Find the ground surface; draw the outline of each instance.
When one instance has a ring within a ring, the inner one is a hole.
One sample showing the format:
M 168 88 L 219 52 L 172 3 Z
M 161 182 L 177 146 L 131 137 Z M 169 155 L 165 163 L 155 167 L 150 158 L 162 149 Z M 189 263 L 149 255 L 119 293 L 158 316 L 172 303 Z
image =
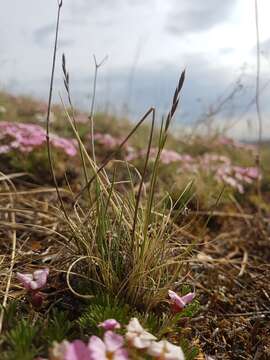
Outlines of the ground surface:
M 192 267 L 194 276 L 203 306 L 201 314 L 193 320 L 195 331 L 205 352 L 215 354 L 217 359 L 270 359 L 270 258 L 269 243 L 270 239 L 269 222 L 265 222 L 253 215 L 237 219 L 227 216 L 218 219 L 221 227 L 218 235 L 213 233 L 209 232 L 208 242 L 202 246 L 199 258 L 202 263 L 194 263 Z
M 197 241 L 194 254 L 190 262 L 189 282 L 194 283 L 198 296 L 202 306 L 199 312 L 191 321 L 191 326 L 186 330 L 187 336 L 197 343 L 204 353 L 212 355 L 219 359 L 260 359 L 264 360 L 270 359 L 270 219 L 268 207 L 262 209 L 251 204 L 247 197 L 246 202 L 242 200 L 238 203 L 225 205 L 213 212 L 206 228 L 198 226 L 194 234 L 187 238 Z M 9 266 L 10 260 L 12 230 L 17 229 L 17 247 L 20 253 L 20 261 L 17 266 L 28 266 L 34 256 L 36 261 L 42 262 L 44 258 L 61 254 L 55 231 L 61 230 L 61 219 L 56 217 L 58 213 L 54 207 L 57 203 L 55 191 L 49 183 L 50 178 L 46 178 L 46 184 L 41 185 L 42 179 L 38 178 L 38 185 L 34 185 L 36 178 L 26 177 L 13 178 L 16 189 L 7 182 L 8 186 L 1 188 L 1 220 L 0 225 L 1 237 L 5 240 L 1 244 L 1 259 L 4 270 Z M 27 113 L 27 100 L 13 99 L 19 108 L 24 110 L 23 114 L 14 113 L 14 117 L 22 116 L 33 121 L 34 117 L 32 107 L 36 107 L 31 102 Z M 195 216 L 200 224 L 205 223 L 208 215 L 207 209 L 202 209 L 201 213 L 195 211 L 189 214 L 187 220 Z M 13 168 L 2 163 L 1 168 L 11 174 Z M 12 290 L 12 297 L 21 297 L 15 286 Z M 262 193 L 264 203 L 268 203 L 268 190 Z M 16 225 L 10 214 L 16 212 Z M 78 169 L 73 169 L 75 181 L 78 174 Z M 66 204 L 70 205 L 70 199 L 63 197 Z M 64 283 L 61 290 L 66 291 Z M 72 185 L 76 190 L 76 181 Z M 29 223 L 36 226 L 29 227 Z

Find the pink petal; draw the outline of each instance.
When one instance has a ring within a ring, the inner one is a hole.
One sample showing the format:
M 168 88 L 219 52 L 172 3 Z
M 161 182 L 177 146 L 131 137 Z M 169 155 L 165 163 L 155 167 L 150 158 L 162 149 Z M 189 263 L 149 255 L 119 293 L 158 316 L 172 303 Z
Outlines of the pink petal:
M 28 273 L 24 274 L 20 273 L 17 273 L 17 278 L 25 288 L 27 290 L 37 290 L 45 286 L 47 282 L 47 278 L 49 273 L 49 269 L 48 268 L 40 270 L 36 270 L 33 274 L 33 275 Z
M 104 335 L 104 342 L 106 346 L 107 351 L 112 352 L 114 352 L 119 349 L 123 346 L 124 340 L 122 336 L 114 333 L 115 332 L 110 331 L 106 331 Z
M 185 305 L 186 305 L 192 302 L 195 297 L 195 292 L 191 292 L 181 297 L 182 300 Z
M 71 343 L 68 346 L 64 356 L 64 360 L 89 360 L 90 356 L 90 351 L 88 347 L 80 340 L 76 340 Z
M 128 355 L 128 351 L 126 349 L 122 348 L 120 349 L 119 349 L 115 352 L 113 356 L 113 360 L 127 360 L 129 359 Z
M 174 292 L 170 290 L 169 289 L 168 294 L 169 296 L 172 301 L 173 304 L 175 304 L 180 308 L 184 308 L 185 304 L 180 296 Z
M 19 273 L 19 271 L 16 275 L 17 279 L 19 280 L 26 290 L 30 290 L 31 288 L 31 283 L 33 279 L 33 278 L 32 274 L 27 273 L 25 274 Z
M 193 301 L 193 300 L 195 296 L 195 292 L 191 292 L 181 297 L 173 291 L 169 290 L 168 293 L 169 297 L 170 297 L 172 305 L 174 306 L 174 310 L 177 311 L 177 310 L 181 310 L 188 304 Z
M 260 177 L 260 173 L 259 169 L 254 167 L 249 167 L 251 168 L 247 168 L 247 174 L 248 176 L 253 178 L 256 179 Z
M 88 348 L 90 352 L 90 359 L 93 360 L 107 360 L 106 353 L 106 348 L 104 343 L 99 337 L 95 336 L 91 336 L 89 341 Z
M 117 320 L 113 319 L 108 319 L 98 325 L 98 327 L 101 327 L 105 329 L 106 330 L 110 330 L 119 329 L 121 326 L 119 322 Z
M 37 289 L 39 289 L 45 286 L 47 282 L 47 279 L 49 274 L 49 270 L 50 269 L 46 268 L 41 270 L 36 270 L 33 274 L 33 278 L 35 282 L 35 286 L 34 284 L 32 284 L 33 288 L 34 291 L 35 287 Z

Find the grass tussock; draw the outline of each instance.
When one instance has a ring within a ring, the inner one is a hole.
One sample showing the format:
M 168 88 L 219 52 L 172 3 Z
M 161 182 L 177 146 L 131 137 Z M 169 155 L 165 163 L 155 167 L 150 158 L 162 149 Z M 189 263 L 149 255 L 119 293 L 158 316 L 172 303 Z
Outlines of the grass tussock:
M 155 112 L 153 108 L 146 114 L 151 115 L 152 123 L 143 169 L 141 173 L 132 167 L 126 162 L 115 162 L 111 176 L 106 171 L 106 166 L 112 158 L 107 157 L 99 167 L 88 154 L 87 150 L 82 142 L 71 118 L 70 123 L 80 146 L 86 184 L 79 194 L 74 196 L 74 204 L 72 217 L 67 211 L 65 217 L 71 231 L 71 243 L 76 253 L 76 258 L 69 267 L 67 279 L 70 288 L 75 294 L 79 293 L 72 287 L 70 271 L 76 271 L 86 274 L 91 283 L 88 293 L 81 296 L 94 296 L 96 291 L 103 291 L 120 299 L 125 299 L 127 303 L 142 309 L 153 309 L 165 299 L 168 289 L 173 288 L 184 279 L 187 269 L 186 262 L 190 255 L 192 246 L 186 246 L 178 241 L 179 229 L 172 219 L 176 216 L 175 211 L 180 215 L 185 206 L 187 187 L 174 204 L 168 192 L 157 196 L 155 193 L 159 175 L 160 156 L 165 144 L 170 123 L 177 107 L 180 93 L 184 80 L 184 72 L 181 77 L 174 96 L 171 109 L 159 132 L 159 139 L 158 150 L 150 177 L 146 180 L 146 172 L 153 135 L 155 119 Z M 117 176 L 119 167 L 125 167 L 127 178 L 118 180 Z M 128 139 L 135 132 L 136 126 L 119 146 L 120 149 Z

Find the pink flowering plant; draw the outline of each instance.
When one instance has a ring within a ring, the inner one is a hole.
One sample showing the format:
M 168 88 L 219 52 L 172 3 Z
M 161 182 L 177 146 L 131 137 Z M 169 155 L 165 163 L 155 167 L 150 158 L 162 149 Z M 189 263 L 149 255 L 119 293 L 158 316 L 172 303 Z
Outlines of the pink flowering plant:
M 1 143 L 5 144 L 5 148 L 0 148 L 0 153 L 8 153 L 12 151 L 17 150 L 21 152 L 26 154 L 45 146 L 46 142 L 46 132 L 41 126 L 33 124 L 19 123 L 3 121 L 4 122 L 0 122 L 0 137 Z M 52 134 L 50 137 L 52 146 L 62 151 L 67 155 L 72 157 L 76 155 L 77 151 L 76 147 L 73 141 L 71 140 L 59 137 L 58 135 Z
M 176 342 L 167 341 L 167 333 L 174 334 L 174 324 L 175 312 L 167 305 L 167 316 L 155 314 L 157 324 L 150 319 L 148 314 L 141 314 L 137 313 L 139 317 L 130 318 L 125 315 L 126 320 L 122 322 L 112 317 L 96 323 L 96 328 L 101 331 L 84 331 L 83 328 L 78 328 L 79 321 L 72 322 L 66 317 L 70 315 L 55 311 L 50 311 L 49 316 L 45 316 L 40 312 L 36 313 L 36 321 L 34 327 L 31 321 L 20 320 L 17 325 L 12 324 L 12 332 L 7 338 L 10 342 L 10 335 L 15 343 L 11 343 L 13 350 L 4 354 L 16 357 L 21 359 L 50 360 L 109 360 L 113 359 L 117 360 L 170 359 L 195 359 L 189 354 L 196 354 L 196 348 L 185 343 L 178 328 L 175 334 L 178 333 Z M 18 273 L 17 278 L 29 295 L 33 296 L 47 285 L 48 269 L 43 269 L 30 273 Z M 163 302 L 171 304 L 180 299 L 181 306 L 188 307 L 191 300 L 173 292 L 174 297 L 170 299 L 171 291 L 167 294 L 170 300 Z M 104 309 L 100 305 L 90 310 L 98 317 L 102 317 L 108 308 L 108 304 Z M 111 308 L 119 315 L 122 311 Z M 38 354 L 43 355 L 37 358 Z M 80 339 L 77 334 L 81 334 Z
M 26 291 L 29 297 L 30 301 L 33 306 L 37 308 L 41 307 L 42 304 L 44 299 L 44 296 L 40 290 L 41 290 L 46 286 L 49 273 L 49 268 L 44 268 L 46 269 L 37 270 L 32 273 L 23 273 L 17 272 L 16 276 L 18 280 L 23 287 Z
M 131 318 L 127 326 L 122 326 L 114 319 L 109 319 L 104 321 L 104 334 L 100 337 L 93 335 L 86 342 L 79 340 L 68 341 L 64 340 L 59 343 L 55 341 L 49 351 L 49 360 L 132 360 L 155 359 L 182 360 L 186 359 L 183 349 L 178 345 L 176 345 L 164 339 L 159 340 L 146 329 L 142 326 L 137 318 Z M 117 324 L 124 329 L 121 335 L 117 333 L 118 326 L 111 330 L 106 329 L 107 325 L 112 323 Z
M 241 194 L 243 194 L 248 186 L 256 183 L 262 177 L 260 170 L 254 166 L 247 167 L 234 165 L 231 159 L 227 156 L 214 153 L 205 153 L 202 155 L 196 157 L 183 153 L 179 153 L 173 150 L 169 150 L 163 149 L 160 156 L 160 162 L 164 165 L 172 165 L 176 170 L 176 174 L 183 176 L 183 175 L 191 177 L 204 177 L 206 183 L 212 183 L 208 180 L 212 179 L 217 184 L 225 185 L 229 188 Z M 135 161 L 146 155 L 146 150 L 137 151 L 133 148 L 129 148 L 126 158 L 127 161 Z M 156 155 L 159 150 L 156 148 L 151 148 L 150 153 L 150 160 L 154 161 Z
M 169 299 L 170 297 L 170 302 L 171 308 L 174 313 L 177 313 L 182 312 L 184 308 L 194 300 L 195 296 L 195 291 L 187 293 L 186 295 L 180 296 L 178 294 L 171 290 L 169 290 L 168 293 Z
M 20 170 L 32 172 L 38 176 L 41 172 L 44 176 L 48 170 L 48 164 L 46 146 L 46 132 L 44 128 L 39 125 L 27 123 L 23 123 L 7 121 L 0 121 L 0 158 L 5 158 L 5 164 L 10 163 L 13 168 Z M 63 160 L 74 158 L 77 153 L 77 146 L 73 139 L 64 138 L 52 133 L 50 137 L 52 148 L 59 159 L 61 159 L 61 164 L 58 160 L 56 170 L 59 172 L 63 172 Z

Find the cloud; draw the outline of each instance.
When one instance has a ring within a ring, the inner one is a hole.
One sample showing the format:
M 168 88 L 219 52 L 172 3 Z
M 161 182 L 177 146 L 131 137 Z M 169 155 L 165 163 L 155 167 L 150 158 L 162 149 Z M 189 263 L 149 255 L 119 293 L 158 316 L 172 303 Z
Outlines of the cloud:
M 73 22 L 94 22 L 100 24 L 106 23 L 106 25 L 110 25 L 116 19 L 121 22 L 124 21 L 127 14 L 134 11 L 134 8 L 141 8 L 142 10 L 146 8 L 155 8 L 157 0 L 147 0 L 147 6 L 144 0 L 113 0 L 113 5 L 111 0 L 68 0 L 70 1 L 68 9 L 69 15 L 72 19 Z
M 268 39 L 261 43 L 260 45 L 261 51 L 264 55 L 269 56 L 270 54 L 270 38 L 268 38 Z
M 216 0 L 192 0 L 194 1 L 186 0 L 182 1 L 174 0 L 172 4 L 171 9 L 168 16 L 167 23 L 167 28 L 171 33 L 176 34 L 181 34 L 197 32 L 207 30 L 225 21 L 229 17 L 233 10 L 235 5 L 237 4 L 237 0 L 228 0 L 224 1 Z
M 114 0 L 113 7 L 111 1 L 112 0 L 77 0 L 75 4 L 75 2 L 71 2 L 69 6 L 70 12 L 73 16 L 82 18 L 89 17 L 92 13 L 92 17 L 95 14 L 99 13 L 104 16 L 104 11 L 106 16 L 108 14 L 112 15 L 118 11 L 119 7 L 123 7 L 124 6 L 129 5 L 133 2 L 129 1 L 119 0 Z
M 55 25 L 54 23 L 50 23 L 50 24 L 43 26 L 39 28 L 35 31 L 33 35 L 34 37 L 34 43 L 42 45 L 47 44 L 48 39 L 52 39 L 51 38 L 55 32 Z
M 224 94 L 224 91 L 231 91 L 234 86 L 235 79 L 229 68 L 216 67 L 210 64 L 207 58 L 204 54 L 197 54 L 193 55 L 186 55 L 179 66 L 171 63 L 165 63 L 155 66 L 140 66 L 135 71 L 134 76 L 130 76 L 132 69 L 128 68 L 114 69 L 106 69 L 107 63 L 100 72 L 97 91 L 97 101 L 102 107 L 102 102 L 111 104 L 113 108 L 121 108 L 123 104 L 127 104 L 131 115 L 136 118 L 141 114 L 150 106 L 156 106 L 160 114 L 164 113 L 168 110 L 174 90 L 181 72 L 186 65 L 186 79 L 183 90 L 181 104 L 181 121 L 187 122 L 192 122 L 197 119 L 202 112 L 211 104 L 216 102 L 220 94 Z M 86 94 L 89 94 L 89 78 L 88 74 L 80 74 L 73 86 L 74 90 L 73 94 L 76 98 L 78 105 L 87 107 L 87 103 Z
M 55 23 L 51 23 L 49 24 L 41 27 L 34 31 L 33 36 L 34 43 L 40 46 L 41 47 L 47 47 L 53 43 L 53 41 L 55 34 Z M 62 37 L 60 33 L 59 41 L 58 43 L 59 47 L 67 47 L 71 46 L 74 42 L 74 40 Z M 62 23 L 62 25 L 68 24 L 68 22 L 67 21 Z

